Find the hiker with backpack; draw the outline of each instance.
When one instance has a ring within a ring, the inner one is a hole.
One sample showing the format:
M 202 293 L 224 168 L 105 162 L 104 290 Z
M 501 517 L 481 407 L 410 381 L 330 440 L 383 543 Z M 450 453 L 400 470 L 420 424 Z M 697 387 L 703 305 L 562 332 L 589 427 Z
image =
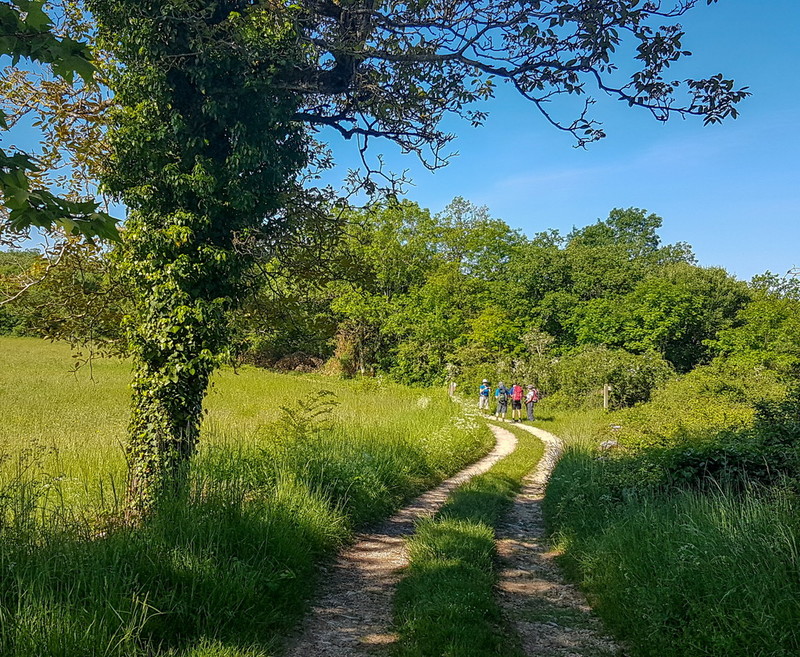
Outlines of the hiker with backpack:
M 528 385 L 525 400 L 528 421 L 534 421 L 534 405 L 539 401 L 540 395 L 539 391 L 534 385 Z
M 491 387 L 489 381 L 484 378 L 479 389 L 479 411 L 489 411 L 489 399 L 491 392 Z
M 512 413 L 512 422 L 521 422 L 521 413 L 523 394 L 523 388 L 517 383 L 513 383 L 511 391 Z
M 505 386 L 503 382 L 500 382 L 496 390 L 495 395 L 497 406 L 495 415 L 496 419 L 500 420 L 502 414 L 502 421 L 505 422 L 507 411 L 508 403 L 511 393 Z

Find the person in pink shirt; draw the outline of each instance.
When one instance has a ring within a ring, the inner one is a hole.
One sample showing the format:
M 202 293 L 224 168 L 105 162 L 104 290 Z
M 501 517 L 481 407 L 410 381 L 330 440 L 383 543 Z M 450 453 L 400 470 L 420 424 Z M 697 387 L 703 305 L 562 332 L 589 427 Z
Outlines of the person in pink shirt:
M 512 422 L 521 422 L 521 415 L 522 403 L 524 392 L 522 387 L 518 383 L 514 383 L 511 389 L 512 415 Z

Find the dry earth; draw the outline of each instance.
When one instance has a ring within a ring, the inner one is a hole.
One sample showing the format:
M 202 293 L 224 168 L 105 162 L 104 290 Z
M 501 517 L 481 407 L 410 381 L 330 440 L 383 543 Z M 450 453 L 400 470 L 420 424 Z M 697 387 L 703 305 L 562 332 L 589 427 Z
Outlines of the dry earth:
M 623 650 L 603 633 L 603 628 L 580 592 L 573 586 L 564 581 L 546 540 L 541 505 L 547 481 L 562 449 L 561 441 L 554 435 L 534 427 L 518 424 L 517 426 L 534 434 L 545 443 L 545 453 L 538 467 L 525 478 L 523 490 L 517 498 L 512 511 L 498 530 L 498 547 L 502 568 L 499 579 L 500 601 L 509 624 L 516 629 L 522 654 L 539 657 L 623 657 Z
M 341 554 L 326 574 L 320 594 L 304 624 L 300 635 L 293 641 L 285 654 L 289 657 L 357 657 L 363 655 L 373 655 L 392 644 L 397 638 L 386 629 L 391 627 L 393 593 L 401 571 L 408 563 L 405 540 L 413 531 L 415 522 L 422 517 L 432 515 L 439 509 L 454 489 L 471 478 L 489 470 L 494 463 L 515 450 L 517 441 L 513 434 L 498 427 L 491 427 L 496 439 L 496 446 L 487 456 L 418 498 L 391 518 L 373 533 L 359 536 L 355 544 Z

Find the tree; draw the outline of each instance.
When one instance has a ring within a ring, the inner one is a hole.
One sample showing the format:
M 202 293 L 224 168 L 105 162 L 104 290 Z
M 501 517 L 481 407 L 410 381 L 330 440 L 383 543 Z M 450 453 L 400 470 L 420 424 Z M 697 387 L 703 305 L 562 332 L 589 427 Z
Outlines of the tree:
M 633 353 L 658 352 L 680 372 L 687 372 L 700 363 L 710 359 L 711 352 L 710 345 L 719 332 L 730 327 L 739 312 L 749 300 L 746 284 L 734 279 L 721 268 L 703 268 L 684 263 L 678 263 L 654 270 L 628 294 L 614 298 L 598 298 L 587 303 L 579 312 L 577 337 L 580 343 L 622 347 Z
M 304 128 L 330 127 L 346 138 L 357 138 L 363 154 L 372 138 L 388 138 L 434 167 L 446 162 L 445 148 L 452 138 L 439 127 L 443 116 L 454 113 L 480 125 L 488 115 L 473 102 L 492 97 L 498 79 L 507 82 L 535 105 L 554 126 L 570 132 L 581 146 L 604 136 L 601 127 L 587 114 L 591 101 L 583 102 L 574 119 L 560 120 L 547 110 L 554 95 L 583 95 L 590 85 L 665 120 L 671 115 L 699 115 L 709 124 L 737 114 L 736 104 L 748 95 L 720 75 L 679 84 L 664 78 L 670 65 L 685 55 L 676 19 L 697 3 L 681 0 L 670 10 L 635 0 L 602 0 L 598 2 L 434 0 L 377 3 L 373 0 L 274 2 L 247 0 L 86 0 L 98 21 L 102 42 L 120 65 L 113 86 L 117 106 L 112 123 L 113 166 L 103 182 L 130 207 L 123 251 L 136 309 L 132 319 L 131 346 L 136 366 L 130 441 L 132 495 L 146 507 L 194 452 L 208 377 L 229 343 L 225 312 L 237 304 L 247 263 L 236 246 L 258 232 L 280 236 L 287 222 L 283 209 L 298 194 L 295 176 L 315 155 Z M 626 40 L 635 45 L 640 70 L 627 81 L 617 81 L 612 58 Z M 681 85 L 688 93 L 678 100 Z
M 50 229 L 59 226 L 69 234 L 110 239 L 117 239 L 116 221 L 106 213 L 100 211 L 98 205 L 93 199 L 85 200 L 61 197 L 38 185 L 37 177 L 42 173 L 42 165 L 37 159 L 21 151 L 8 152 L 0 148 L 0 193 L 2 197 L 2 211 L 7 215 L 0 227 L 17 234 L 31 227 Z M 0 56 L 9 55 L 14 65 L 22 58 L 50 67 L 59 85 L 72 86 L 77 73 L 86 87 L 93 87 L 95 69 L 88 45 L 67 36 L 56 36 L 51 19 L 44 11 L 44 2 L 36 0 L 1 0 L 0 5 Z M 9 116 L 0 109 L 0 132 L 10 128 Z
M 293 5 L 298 10 L 291 15 L 299 37 L 308 46 L 307 56 L 287 85 L 308 99 L 298 117 L 314 125 L 329 125 L 347 138 L 390 137 L 410 152 L 430 152 L 432 165 L 440 164 L 444 147 L 454 137 L 439 130 L 439 119 L 452 112 L 480 125 L 488 114 L 471 103 L 493 96 L 497 81 L 507 82 L 532 103 L 556 127 L 572 134 L 580 146 L 605 136 L 601 126 L 587 114 L 593 100 L 583 102 L 576 118 L 562 120 L 550 113 L 550 101 L 558 95 L 583 95 L 591 87 L 631 105 L 648 109 L 660 121 L 675 115 L 698 115 L 710 124 L 738 114 L 735 105 L 749 94 L 720 75 L 681 83 L 665 79 L 670 65 L 689 53 L 682 48 L 683 31 L 675 21 L 697 4 L 697 0 L 680 0 L 665 9 L 662 2 L 641 3 L 637 0 L 601 0 L 593 3 L 570 0 L 499 1 L 457 0 L 428 0 L 417 2 L 305 0 Z M 639 69 L 627 80 L 618 80 L 614 60 L 622 45 L 632 46 Z M 688 94 L 681 103 L 675 95 L 685 85 Z
M 661 217 L 637 208 L 620 209 L 614 208 L 607 219 L 571 232 L 567 239 L 566 249 L 574 286 L 574 292 L 584 300 L 623 294 L 630 291 L 655 267 L 672 262 L 692 262 L 694 257 L 689 246 L 684 243 L 662 246 L 657 230 L 664 224 Z
M 121 288 L 113 274 L 113 266 L 100 246 L 90 244 L 78 237 L 72 237 L 55 247 L 59 253 L 47 257 L 35 252 L 0 252 L 0 294 L 5 298 L 14 298 L 13 302 L 2 306 L 3 315 L 13 320 L 7 328 L 18 334 L 33 335 L 49 339 L 66 341 L 77 351 L 74 355 L 76 367 L 84 364 L 97 354 L 120 354 L 125 344 L 120 325 L 125 312 L 126 291 Z M 17 266 L 2 267 L 4 261 L 10 265 L 16 260 Z
M 483 322 L 476 318 L 485 302 L 485 287 L 482 282 L 461 272 L 456 262 L 443 264 L 429 275 L 424 285 L 414 290 L 399 301 L 397 309 L 386 322 L 384 332 L 391 337 L 394 343 L 392 372 L 397 380 L 410 384 L 439 384 L 444 382 L 446 363 L 451 360 L 456 351 L 466 340 L 466 331 L 474 321 L 478 324 L 472 328 L 480 329 Z
M 492 218 L 486 206 L 478 207 L 461 197 L 457 197 L 437 216 L 436 237 L 437 251 L 445 261 L 458 263 L 463 273 L 469 274 L 485 280 L 497 279 L 508 262 L 514 249 L 525 241 L 521 233 L 510 229 L 504 221 Z
M 720 331 L 716 341 L 710 343 L 717 352 L 732 359 L 748 362 L 753 365 L 771 368 L 783 374 L 796 375 L 800 364 L 800 281 L 790 277 L 782 278 L 768 273 L 755 278 L 750 287 L 753 300 L 738 311 L 736 323 Z
M 301 56 L 293 30 L 280 17 L 256 7 L 239 14 L 219 3 L 125 2 L 99 0 L 88 3 L 98 19 L 103 37 L 123 68 L 115 81 L 116 105 L 110 136 L 115 164 L 105 175 L 105 185 L 130 208 L 121 249 L 122 274 L 131 291 L 133 309 L 129 323 L 130 349 L 134 362 L 132 411 L 129 432 L 129 494 L 134 514 L 146 513 L 180 476 L 197 443 L 203 401 L 210 376 L 229 346 L 228 313 L 240 295 L 248 261 L 236 247 L 265 222 L 274 233 L 284 229 L 287 217 L 280 212 L 295 187 L 294 175 L 307 162 L 305 136 L 292 118 L 297 108 L 297 95 L 277 90 L 273 80 Z

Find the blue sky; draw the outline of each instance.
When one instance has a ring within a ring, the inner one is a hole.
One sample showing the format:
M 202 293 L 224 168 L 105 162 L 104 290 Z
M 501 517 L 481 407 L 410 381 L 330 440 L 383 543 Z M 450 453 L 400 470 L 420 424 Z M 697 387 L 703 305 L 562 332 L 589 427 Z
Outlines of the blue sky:
M 751 88 L 753 96 L 740 104 L 741 118 L 705 128 L 700 120 L 675 118 L 662 125 L 647 113 L 600 96 L 593 115 L 604 123 L 608 138 L 585 149 L 574 149 L 571 137 L 550 127 L 532 106 L 506 88 L 486 107 L 491 113 L 486 125 L 478 129 L 452 119 L 445 127 L 459 136 L 452 147 L 459 153 L 448 166 L 431 174 L 412 155 L 402 155 L 388 143 L 373 142 L 372 156 L 382 154 L 392 171 L 408 170 L 414 183 L 406 196 L 437 212 L 457 195 L 489 208 L 492 215 L 529 234 L 554 227 L 565 232 L 606 217 L 613 207 L 640 207 L 664 217 L 663 240 L 690 242 L 703 266 L 721 266 L 744 280 L 767 270 L 780 274 L 800 264 L 800 135 L 796 122 L 800 117 L 800 0 L 722 0 L 710 6 L 699 0 L 698 6 L 681 19 L 686 32 L 684 47 L 695 54 L 674 70 L 675 78 L 702 77 L 720 72 Z M 327 135 L 340 168 L 325 179 L 333 182 L 356 161 L 353 145 L 331 132 Z M 34 135 L 15 133 L 17 145 L 29 148 Z
M 702 77 L 720 72 L 751 88 L 753 96 L 741 104 L 741 117 L 718 126 L 703 127 L 701 120 L 675 118 L 662 125 L 648 114 L 600 97 L 594 115 L 603 122 L 609 137 L 585 150 L 572 148 L 571 138 L 546 124 L 535 109 L 509 91 L 502 93 L 488 107 L 491 117 L 481 129 L 454 121 L 446 126 L 459 135 L 454 147 L 460 154 L 445 168 L 430 174 L 410 156 L 401 156 L 387 144 L 376 145 L 394 171 L 408 169 L 416 186 L 408 189 L 408 197 L 438 212 L 456 195 L 489 207 L 492 214 L 529 234 L 552 227 L 566 231 L 605 218 L 613 207 L 640 207 L 664 217 L 663 241 L 689 241 L 703 266 L 721 266 L 744 280 L 767 269 L 780 274 L 800 263 L 800 137 L 796 122 L 800 117 L 800 3 L 796 0 L 723 0 L 709 7 L 702 1 L 681 20 L 686 32 L 684 47 L 695 54 L 677 69 L 678 77 Z M 335 156 L 344 165 L 353 162 L 352 147 L 331 135 Z

